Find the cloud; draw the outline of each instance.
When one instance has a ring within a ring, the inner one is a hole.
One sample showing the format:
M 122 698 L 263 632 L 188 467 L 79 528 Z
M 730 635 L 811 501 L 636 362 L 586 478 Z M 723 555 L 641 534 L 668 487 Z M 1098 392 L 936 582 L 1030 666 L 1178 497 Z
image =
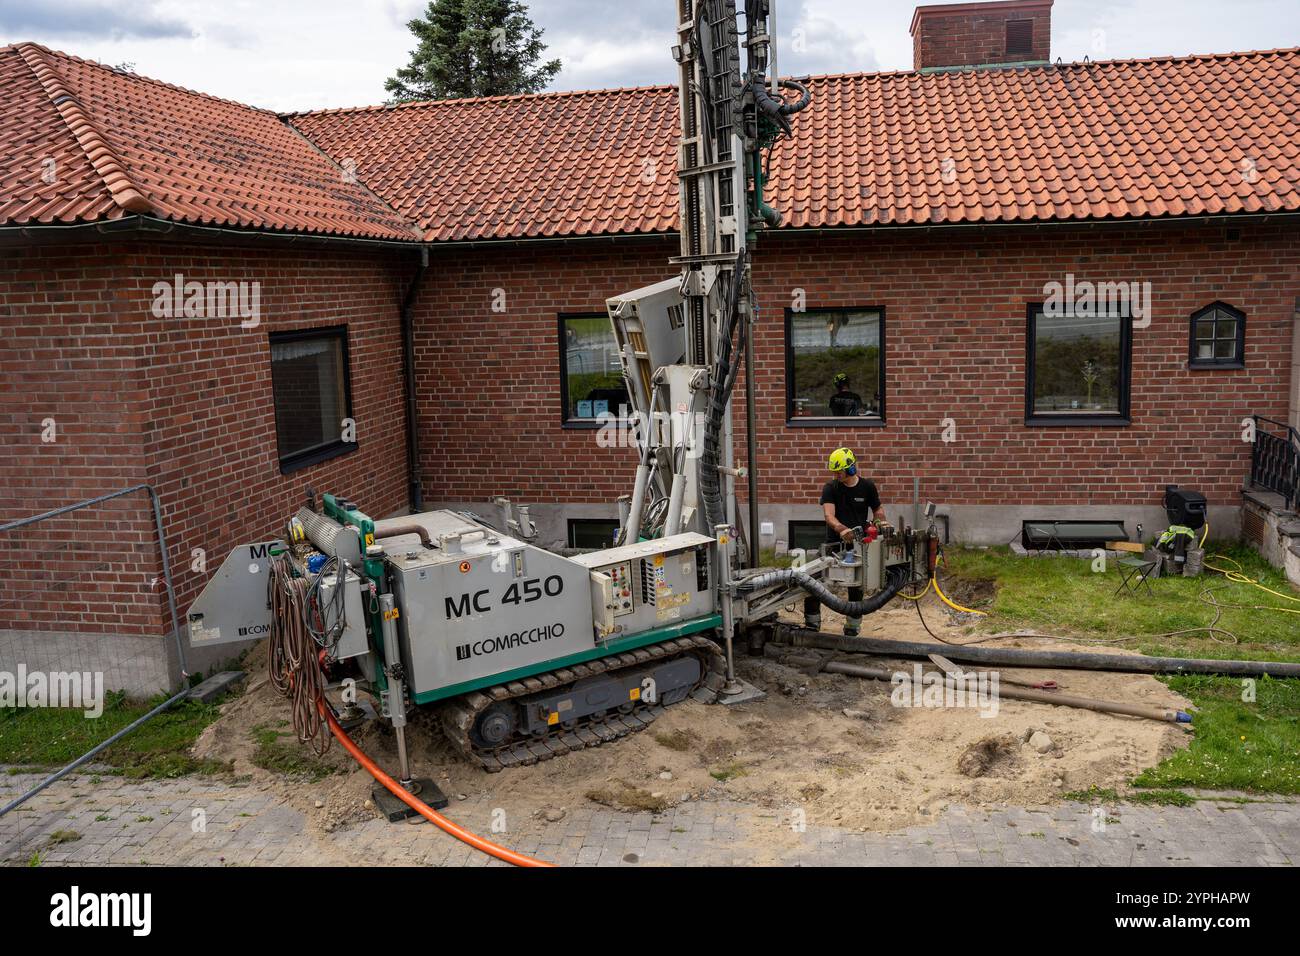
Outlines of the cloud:
M 25 0 L 0 0 L 0 31 L 16 37 L 28 37 L 119 40 L 127 38 L 153 39 L 188 38 L 195 35 L 195 28 L 190 24 L 159 12 L 153 0 Z

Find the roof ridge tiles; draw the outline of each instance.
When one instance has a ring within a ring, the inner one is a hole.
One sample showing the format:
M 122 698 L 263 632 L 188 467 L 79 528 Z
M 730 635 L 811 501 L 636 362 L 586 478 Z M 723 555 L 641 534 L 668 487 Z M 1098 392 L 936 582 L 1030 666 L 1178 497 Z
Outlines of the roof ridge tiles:
M 975 77 L 996 83 L 1005 79 L 1007 74 L 1040 71 L 1044 74 L 1069 69 L 1093 70 L 1099 67 L 1125 66 L 1148 63 L 1179 63 L 1256 58 L 1300 53 L 1300 46 L 1294 47 L 1201 54 L 1165 55 L 1106 60 L 1062 61 L 1012 67 L 980 68 L 927 72 L 912 70 L 877 71 L 851 71 L 810 75 L 798 78 L 812 83 L 829 80 L 944 79 Z M 415 101 L 287 112 L 277 114 L 286 119 L 360 113 L 380 113 L 389 111 L 582 97 L 592 97 L 633 93 L 676 92 L 675 84 L 651 84 L 641 86 L 617 87 Z
M 676 92 L 676 86 L 672 84 L 652 84 L 638 86 L 555 91 L 531 93 L 410 101 L 394 103 L 295 111 L 279 114 L 283 118 L 291 120 L 296 117 L 309 116 L 315 117 L 338 114 L 393 111 L 432 107 L 465 106 L 492 103 L 530 101 L 633 93 Z
M 20 50 L 25 47 L 32 48 L 50 56 L 72 61 L 113 74 L 129 81 L 138 81 L 189 95 L 197 96 L 209 101 L 253 111 L 274 117 L 279 115 L 277 111 L 204 92 L 134 72 L 118 69 L 98 61 L 82 57 L 60 50 L 54 50 L 32 41 L 24 41 L 15 45 Z
M 424 241 L 428 239 L 427 231 L 423 228 L 409 215 L 398 210 L 353 172 L 351 181 L 407 227 L 414 238 Z M 346 172 L 340 161 L 323 149 L 285 117 L 278 117 L 281 125 L 340 173 Z
M 153 204 L 132 180 L 125 166 L 105 134 L 96 127 L 78 99 L 71 93 L 62 77 L 43 55 L 49 52 L 35 43 L 18 44 L 18 53 L 36 77 L 117 205 L 128 212 L 145 214 L 154 212 Z

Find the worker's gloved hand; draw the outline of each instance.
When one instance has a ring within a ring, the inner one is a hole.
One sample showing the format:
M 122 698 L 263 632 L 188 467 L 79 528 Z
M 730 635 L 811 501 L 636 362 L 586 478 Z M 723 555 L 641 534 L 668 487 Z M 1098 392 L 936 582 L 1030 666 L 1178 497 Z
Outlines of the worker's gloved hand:
M 840 532 L 840 538 L 845 543 L 851 543 L 854 539 L 854 529 L 850 528 L 846 528 Z

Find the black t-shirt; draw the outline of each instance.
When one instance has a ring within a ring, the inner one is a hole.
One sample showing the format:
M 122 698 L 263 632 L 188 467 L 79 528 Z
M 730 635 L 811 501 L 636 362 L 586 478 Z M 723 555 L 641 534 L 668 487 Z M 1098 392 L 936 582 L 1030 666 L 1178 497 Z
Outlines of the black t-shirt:
M 863 411 L 862 398 L 856 393 L 848 390 L 836 392 L 829 400 L 828 404 L 833 416 L 839 417 L 860 415 Z
M 878 491 L 873 482 L 859 476 L 858 482 L 850 487 L 837 480 L 832 480 L 824 486 L 820 501 L 822 505 L 829 503 L 833 504 L 836 519 L 848 528 L 865 527 L 872 520 L 873 512 L 882 506 Z M 827 524 L 827 542 L 839 541 L 839 536 Z

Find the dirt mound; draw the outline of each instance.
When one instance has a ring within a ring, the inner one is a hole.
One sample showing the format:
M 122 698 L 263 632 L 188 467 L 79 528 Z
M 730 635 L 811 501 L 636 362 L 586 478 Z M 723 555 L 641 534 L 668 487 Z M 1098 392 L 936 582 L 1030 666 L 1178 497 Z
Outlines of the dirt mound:
M 1016 758 L 1016 748 L 1014 740 L 1008 734 L 997 737 L 988 737 L 978 741 L 966 748 L 958 759 L 957 768 L 963 775 L 973 778 L 982 777 L 994 770 L 1004 770 L 1004 777 L 1009 764 Z
M 417 721 L 407 731 L 415 773 L 433 778 L 455 803 L 460 795 L 487 794 L 515 813 L 558 815 L 587 799 L 624 810 L 654 810 L 705 797 L 747 802 L 783 817 L 798 810 L 807 822 L 884 831 L 924 820 L 951 802 L 973 805 L 1042 804 L 1069 790 L 1117 787 L 1187 743 L 1186 731 L 1174 724 L 1003 699 L 992 714 L 974 708 L 894 706 L 889 683 L 820 672 L 766 657 L 739 655 L 738 673 L 767 692 L 765 699 L 731 707 L 686 702 L 671 708 L 646 730 L 608 745 L 492 776 L 463 760 L 431 725 Z M 254 657 L 248 692 L 228 704 L 196 744 L 196 755 L 233 761 L 236 771 L 307 810 L 312 826 L 326 831 L 376 814 L 368 802 L 371 780 L 336 744 L 323 759 L 295 742 L 287 725 L 288 707 L 264 681 L 262 665 Z M 1187 702 L 1148 675 L 1001 669 L 1002 677 L 1057 681 L 1066 693 L 1186 709 Z M 894 606 L 866 619 L 863 636 L 929 642 L 912 607 Z M 385 723 L 373 720 L 352 732 L 361 748 L 388 769 L 397 766 L 392 734 Z M 301 773 L 265 769 L 265 747 L 274 730 L 278 747 L 297 748 Z M 927 597 L 926 618 L 939 636 L 957 640 L 960 633 Z M 857 662 L 910 673 L 913 663 L 858 656 Z M 1038 731 L 1051 740 L 1043 753 L 1029 740 Z M 827 611 L 824 628 L 837 631 L 842 620 Z M 1017 647 L 1047 646 L 1045 642 L 1018 637 Z M 313 780 L 311 767 L 329 771 Z

